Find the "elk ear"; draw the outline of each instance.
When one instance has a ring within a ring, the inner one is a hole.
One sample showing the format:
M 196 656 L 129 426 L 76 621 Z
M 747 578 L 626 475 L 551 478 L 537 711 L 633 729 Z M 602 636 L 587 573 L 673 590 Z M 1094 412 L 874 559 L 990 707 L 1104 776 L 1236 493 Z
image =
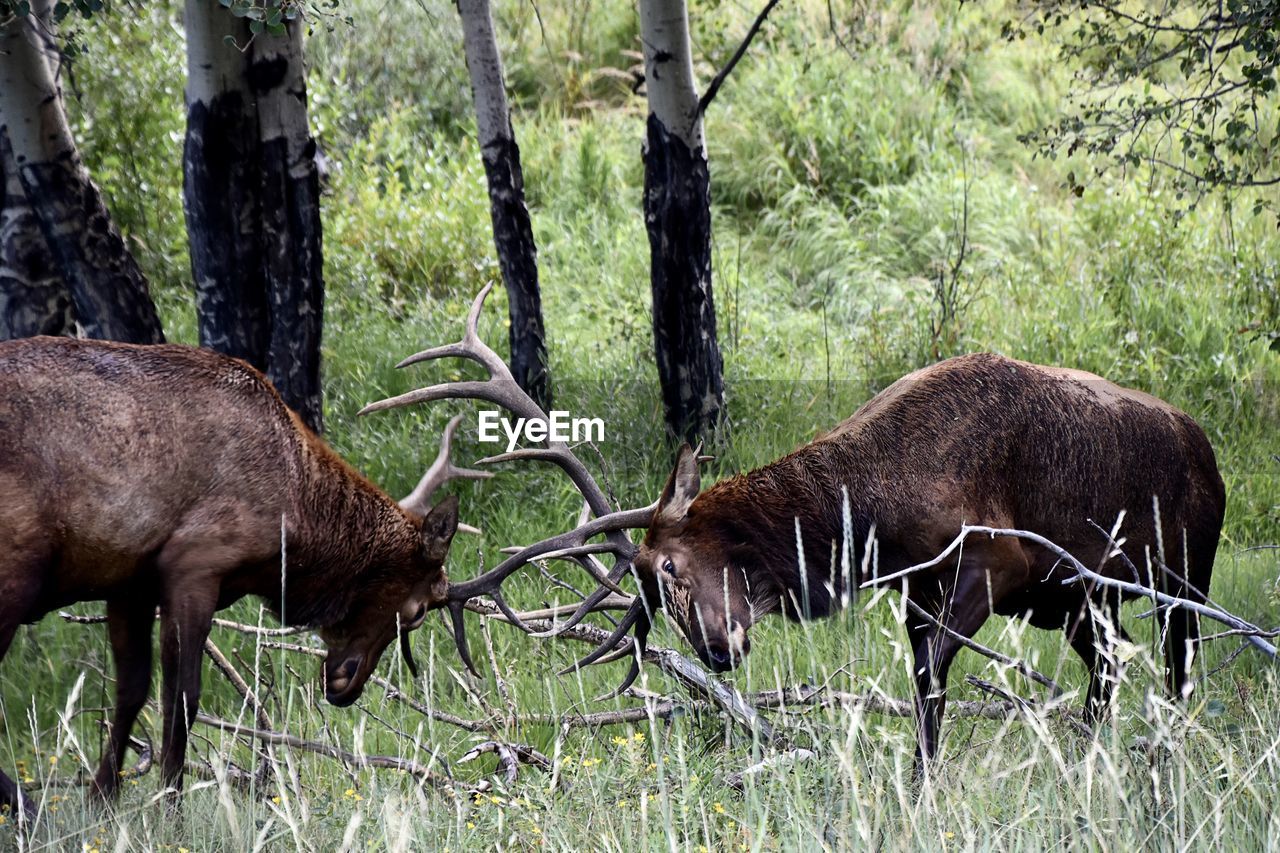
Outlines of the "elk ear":
M 429 562 L 443 564 L 448 552 L 451 541 L 458 528 L 458 512 L 459 502 L 456 495 L 450 495 L 431 509 L 423 519 L 421 531 L 421 536 L 423 552 Z
M 658 518 L 669 523 L 675 523 L 684 519 L 690 506 L 700 491 L 700 474 L 698 468 L 698 453 L 685 442 L 680 449 L 676 464 L 664 488 L 656 513 Z

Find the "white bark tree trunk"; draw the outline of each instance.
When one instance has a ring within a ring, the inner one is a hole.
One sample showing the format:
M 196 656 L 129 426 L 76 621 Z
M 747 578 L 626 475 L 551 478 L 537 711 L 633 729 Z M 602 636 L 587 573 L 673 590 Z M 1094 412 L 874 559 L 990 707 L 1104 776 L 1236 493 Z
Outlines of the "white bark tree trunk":
M 465 55 L 471 82 L 480 148 L 487 179 L 495 246 L 508 296 L 510 361 L 513 378 L 547 411 L 552 407 L 534 236 L 523 190 L 523 177 L 519 150 L 512 126 L 501 61 L 488 0 L 456 0 L 462 24 Z
M 246 19 L 237 18 L 214 0 L 186 0 L 185 11 L 188 67 L 187 98 L 187 129 L 183 155 L 184 203 L 201 345 L 243 359 L 265 371 L 267 367 L 271 328 L 259 230 L 259 179 L 257 118 L 247 79 L 248 58 L 243 49 L 251 41 Z
M 694 77 L 685 0 L 640 0 L 640 26 L 644 51 L 649 112 L 644 152 L 645 176 L 644 213 L 651 250 L 651 285 L 655 354 L 669 432 L 691 441 L 712 437 L 723 421 L 723 365 L 718 345 L 712 285 L 710 195 L 709 173 Z
M 324 295 L 319 175 L 316 162 L 316 144 L 309 131 L 303 45 L 304 21 L 300 18 L 288 23 L 286 36 L 259 35 L 254 40 L 248 74 L 249 85 L 256 97 L 261 163 L 261 228 L 267 288 L 271 313 L 271 331 L 267 373 L 287 403 L 318 433 L 322 427 L 320 356 Z
M 188 49 L 187 134 L 184 150 L 184 201 L 202 344 L 249 361 L 266 373 L 287 403 L 318 433 L 322 427 L 320 348 L 323 314 L 322 241 L 316 147 L 308 129 L 302 19 L 287 22 L 285 35 L 251 34 L 247 23 L 213 0 L 185 0 Z
M 12 19 L 0 32 L 0 130 L 8 135 L 21 184 L 73 301 L 78 322 L 88 336 L 149 344 L 163 341 L 159 320 L 149 296 L 146 281 L 111 220 L 101 196 L 79 156 L 62 107 L 61 91 L 54 69 L 57 59 L 50 32 L 51 20 L 48 2 L 37 2 L 28 17 Z

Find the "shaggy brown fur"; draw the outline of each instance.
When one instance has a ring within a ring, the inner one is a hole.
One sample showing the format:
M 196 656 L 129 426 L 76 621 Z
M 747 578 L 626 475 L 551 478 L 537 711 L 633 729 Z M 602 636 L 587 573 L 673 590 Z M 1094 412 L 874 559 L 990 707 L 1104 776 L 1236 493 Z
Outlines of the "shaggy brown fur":
M 0 659 L 18 627 L 72 601 L 105 600 L 117 675 L 117 702 L 108 744 L 94 782 L 101 795 L 113 796 L 130 729 L 150 690 L 152 624 L 160 607 L 164 707 L 163 770 L 165 783 L 180 785 L 187 731 L 198 707 L 202 650 L 215 611 L 247 595 L 259 595 L 286 624 L 315 626 L 330 650 L 324 666 L 326 696 L 340 706 L 354 701 L 398 627 L 409 630 L 447 595 L 443 563 L 458 520 L 456 499 L 449 499 L 423 518 L 407 512 L 338 457 L 291 412 L 261 374 L 245 363 L 205 350 L 179 346 L 137 346 L 56 338 L 36 338 L 0 343 L 0 584 Z M 0 772 L 0 800 L 17 803 L 15 783 Z
M 637 560 L 649 597 L 667 606 L 704 662 L 718 670 L 732 668 L 749 649 L 746 630 L 765 613 L 781 611 L 794 618 L 826 616 L 857 581 L 868 535 L 874 526 L 873 570 L 882 576 L 933 558 L 951 542 L 965 523 L 1031 530 L 1048 538 L 1106 576 L 1135 580 L 1199 601 L 1207 594 L 1226 499 L 1213 452 L 1202 430 L 1189 416 L 1148 394 L 1116 386 L 1091 374 L 1028 364 L 988 353 L 950 359 L 900 379 L 825 436 L 758 470 L 722 481 L 701 493 L 694 452 L 684 447 Z M 1087 709 L 1092 714 L 1109 699 L 1113 683 L 1105 652 L 1107 637 L 1122 636 L 1115 595 L 1092 594 L 1117 627 L 1105 635 L 1089 615 L 1085 588 L 1059 582 L 1072 573 L 1050 553 L 1024 540 L 969 538 L 960 557 L 912 577 L 903 586 L 908 597 L 964 636 L 973 636 L 991 614 L 1026 615 L 1037 627 L 1064 629 L 1091 673 Z M 921 757 L 935 753 L 949 665 L 961 644 L 921 620 L 909 618 L 907 625 L 916 661 Z M 1167 682 L 1176 695 L 1189 689 L 1189 645 L 1199 636 L 1195 617 L 1178 609 L 1167 616 Z M 1162 559 L 1168 571 L 1136 578 L 1090 521 L 1110 529 L 1123 511 L 1123 552 L 1144 576 L 1152 558 Z M 850 577 L 842 577 L 845 493 L 851 518 Z M 797 548 L 797 524 L 803 547 L 803 572 Z M 1153 501 L 1159 506 L 1159 536 Z

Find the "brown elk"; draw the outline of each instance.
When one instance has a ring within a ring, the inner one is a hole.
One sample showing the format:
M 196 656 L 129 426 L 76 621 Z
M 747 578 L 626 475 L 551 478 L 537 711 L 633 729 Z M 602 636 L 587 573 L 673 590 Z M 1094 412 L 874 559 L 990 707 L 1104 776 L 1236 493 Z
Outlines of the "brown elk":
M 484 461 L 533 460 L 559 464 L 583 495 L 590 521 L 513 552 L 502 564 L 464 586 L 468 595 L 490 594 L 508 622 L 534 633 L 500 593 L 503 581 L 530 560 L 557 557 L 576 561 L 599 583 L 552 633 L 564 633 L 597 609 L 628 608 L 606 641 L 569 669 L 630 656 L 631 667 L 615 694 L 634 682 L 654 611 L 666 609 L 707 666 L 721 672 L 737 666 L 749 651 L 748 629 L 765 614 L 779 611 L 794 619 L 825 616 L 863 584 L 890 579 L 905 593 L 911 614 L 906 624 L 915 660 L 920 762 L 936 752 L 948 670 L 959 648 L 994 614 L 1026 617 L 1037 627 L 1063 630 L 1091 673 L 1085 711 L 1094 716 L 1109 700 L 1115 681 L 1109 644 L 1125 634 L 1118 621 L 1120 593 L 1078 582 L 1078 573 L 1043 546 L 1019 537 L 968 537 L 962 550 L 947 550 L 966 525 L 1019 528 L 1048 538 L 1106 577 L 1135 581 L 1196 602 L 1205 602 L 1226 500 L 1212 449 L 1195 420 L 1151 395 L 1117 386 L 1091 374 L 980 354 L 946 360 L 905 377 L 881 392 L 831 432 L 770 465 L 701 490 L 697 453 L 685 445 L 658 502 L 649 508 L 614 511 L 579 459 L 563 444 L 517 450 Z M 437 384 L 371 405 L 374 410 L 444 399 L 471 398 L 499 404 L 520 417 L 545 417 L 476 334 L 487 287 L 473 304 L 462 340 L 413 355 L 401 366 L 447 357 L 471 358 L 489 371 L 489 380 Z M 1189 689 L 1190 644 L 1199 636 L 1196 616 L 1183 608 L 1163 610 L 1167 681 L 1177 695 Z M 628 598 L 616 585 L 634 569 L 642 594 Z M 1123 513 L 1127 520 L 1116 541 L 1096 525 L 1114 524 Z M 649 527 L 638 549 L 622 531 Z M 605 552 L 617 557 L 609 571 L 596 558 Z M 873 577 L 860 577 L 863 560 L 876 570 Z M 1112 624 L 1109 630 L 1093 617 L 1099 612 Z
M 410 667 L 408 636 L 431 609 L 449 601 L 444 562 L 458 523 L 456 497 L 430 508 L 430 493 L 447 478 L 489 475 L 453 468 L 447 458 L 455 420 L 446 431 L 441 453 L 412 495 L 399 505 L 347 464 L 299 420 L 257 370 L 236 359 L 184 346 L 137 346 L 54 338 L 33 338 L 0 344 L 0 659 L 8 649 L 19 623 L 35 621 L 54 608 L 79 601 L 105 600 L 109 635 L 117 672 L 116 704 L 107 744 L 93 783 L 103 797 L 115 795 L 129 732 L 149 693 L 153 625 L 160 610 L 163 712 L 162 769 L 165 784 L 180 787 L 189 727 L 197 714 L 203 649 L 214 613 L 247 595 L 259 596 L 284 624 L 313 627 L 329 649 L 321 674 L 327 700 L 342 707 L 356 700 L 385 648 L 399 635 Z M 0 800 L 16 805 L 20 798 L 15 782 L 0 772 Z
M 824 616 L 865 577 L 857 577 L 869 539 L 878 575 L 891 576 L 944 552 L 965 524 L 1028 530 L 1053 541 L 1103 576 L 1148 583 L 1134 572 L 1158 562 L 1156 584 L 1169 594 L 1203 602 L 1208 590 L 1226 500 L 1211 445 L 1194 419 L 1153 396 L 1111 384 L 1091 374 L 980 354 L 949 359 L 902 378 L 829 433 L 772 464 L 701 490 L 696 453 L 683 447 L 634 563 L 652 602 L 672 616 L 705 664 L 720 672 L 736 666 L 749 651 L 748 630 L 764 613 L 781 612 L 794 619 Z M 960 554 L 897 580 L 911 605 L 907 626 L 915 662 L 920 758 L 935 754 L 949 666 L 960 647 L 994 614 L 1027 618 L 1035 627 L 1064 630 L 1091 674 L 1085 711 L 1093 716 L 1109 700 L 1114 683 L 1107 646 L 1111 638 L 1125 636 L 1118 620 L 1119 594 L 1062 582 L 1077 574 L 1052 552 L 1022 538 L 968 537 Z M 1167 684 L 1176 696 L 1189 689 L 1189 645 L 1199 636 L 1195 614 L 1177 608 L 1167 614 L 1165 651 Z M 1127 517 L 1118 544 L 1095 524 L 1111 525 L 1123 514 Z M 1091 616 L 1099 608 L 1114 626 L 1105 632 Z M 857 549 L 849 560 L 839 553 L 847 545 Z

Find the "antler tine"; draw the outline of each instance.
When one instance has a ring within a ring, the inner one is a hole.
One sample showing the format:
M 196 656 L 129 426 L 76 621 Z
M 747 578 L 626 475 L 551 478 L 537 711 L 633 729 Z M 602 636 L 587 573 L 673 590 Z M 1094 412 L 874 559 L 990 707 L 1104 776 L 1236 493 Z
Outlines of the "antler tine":
M 642 654 L 637 654 L 635 649 L 628 647 L 625 652 L 633 655 L 630 668 L 621 683 L 611 690 L 594 698 L 593 701 L 600 702 L 607 701 L 620 695 L 630 688 L 639 676 L 641 669 L 640 663 Z M 612 656 L 608 656 L 610 661 L 618 659 Z M 605 663 L 604 658 L 599 663 Z
M 464 335 L 461 341 L 428 349 L 408 357 L 397 364 L 397 369 L 426 361 L 449 357 L 457 357 L 468 358 L 484 366 L 488 371 L 491 378 L 506 381 L 514 381 L 509 369 L 501 357 L 479 338 L 478 331 L 479 318 L 488 295 L 493 289 L 493 282 L 489 282 L 483 287 L 470 306 L 464 329 Z
M 641 597 L 637 597 L 622 619 L 610 635 L 591 652 L 570 666 L 562 670 L 557 674 L 562 676 L 581 669 L 599 660 L 614 649 L 615 645 L 622 639 L 646 612 L 646 605 Z
M 540 461 L 556 464 L 563 470 L 583 496 L 586 504 L 594 515 L 601 516 L 609 512 L 610 508 L 603 492 L 596 483 L 585 466 L 567 446 L 561 443 L 554 443 L 544 448 L 524 448 L 483 458 L 477 461 L 476 465 L 487 465 L 513 461 Z
M 450 589 L 450 600 L 462 600 L 484 594 L 490 594 L 509 576 L 524 565 L 548 552 L 581 545 L 588 539 L 603 533 L 613 533 L 630 528 L 647 526 L 656 504 L 641 509 L 620 511 L 596 518 L 573 530 L 553 536 L 528 546 L 508 557 L 493 569 L 473 579 L 452 585 Z M 635 549 L 634 545 L 622 537 L 624 543 L 615 547 Z M 619 564 L 624 570 L 629 563 L 629 559 L 622 559 Z M 615 584 L 622 574 L 615 568 L 619 578 L 611 578 Z
M 412 492 L 400 501 L 400 506 L 423 515 L 430 509 L 432 496 L 441 486 L 453 479 L 487 479 L 494 476 L 492 472 L 457 467 L 453 465 L 451 457 L 452 441 L 463 416 L 459 414 L 451 419 L 443 432 L 439 451 L 435 459 Z
M 414 390 L 369 404 L 357 412 L 357 416 L 399 407 L 445 399 L 474 399 L 496 404 L 522 417 L 532 417 L 544 418 L 542 414 L 532 415 L 528 406 L 535 406 L 536 411 L 541 412 L 523 393 L 512 380 L 468 380 L 458 382 L 444 383 Z

